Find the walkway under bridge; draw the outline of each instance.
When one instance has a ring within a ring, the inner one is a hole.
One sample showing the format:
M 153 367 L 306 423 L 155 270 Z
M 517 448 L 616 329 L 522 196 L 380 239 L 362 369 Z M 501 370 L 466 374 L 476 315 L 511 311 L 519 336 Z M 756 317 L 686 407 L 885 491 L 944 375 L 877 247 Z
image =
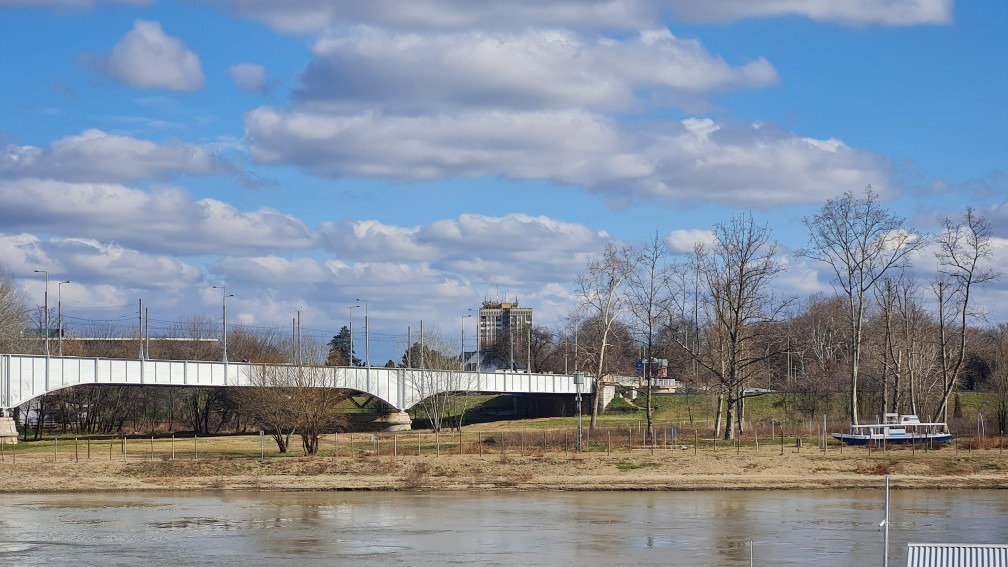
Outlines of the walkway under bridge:
M 202 387 L 248 387 L 271 382 L 269 377 L 299 372 L 312 373 L 309 382 L 314 385 L 354 390 L 374 396 L 400 411 L 409 409 L 428 397 L 445 392 L 458 392 L 516 394 L 577 394 L 578 388 L 573 375 L 514 372 L 473 372 L 374 367 L 319 367 L 223 362 L 90 358 L 0 354 L 0 409 L 8 410 L 45 394 L 73 386 L 98 384 L 105 385 Z M 590 380 L 586 378 L 580 388 L 582 394 L 589 394 L 594 390 Z

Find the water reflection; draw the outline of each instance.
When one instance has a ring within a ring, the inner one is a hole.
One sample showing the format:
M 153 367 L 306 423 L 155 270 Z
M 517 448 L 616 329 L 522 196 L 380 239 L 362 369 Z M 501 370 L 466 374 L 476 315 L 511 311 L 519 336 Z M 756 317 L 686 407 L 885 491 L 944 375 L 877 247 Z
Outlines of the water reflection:
M 365 565 L 434 565 L 478 563 L 488 565 L 636 564 L 641 565 L 748 565 L 751 540 L 755 565 L 877 564 L 881 556 L 881 537 L 877 526 L 882 514 L 882 490 L 848 491 L 581 493 L 205 493 L 65 495 L 7 495 L 0 504 L 0 565 L 127 565 L 148 564 L 199 565 L 329 565 L 353 562 Z M 902 563 L 907 541 L 1008 542 L 1008 494 L 1003 491 L 902 491 L 893 493 L 891 563 Z

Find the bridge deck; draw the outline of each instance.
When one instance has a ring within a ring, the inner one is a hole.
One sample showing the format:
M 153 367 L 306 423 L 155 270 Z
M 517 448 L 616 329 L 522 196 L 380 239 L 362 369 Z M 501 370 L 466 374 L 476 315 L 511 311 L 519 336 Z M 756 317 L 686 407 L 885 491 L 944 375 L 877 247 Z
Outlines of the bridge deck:
M 9 409 L 47 393 L 71 386 L 90 384 L 160 386 L 245 387 L 262 384 L 266 376 L 295 371 L 311 373 L 311 385 L 352 389 L 373 395 L 401 411 L 411 408 L 426 398 L 442 392 L 517 393 L 548 394 L 576 394 L 577 386 L 572 375 L 504 372 L 472 372 L 373 367 L 296 367 L 289 365 L 274 365 L 217 362 L 61 357 L 0 354 L 0 408 Z M 591 379 L 581 386 L 581 394 L 590 394 L 592 390 Z

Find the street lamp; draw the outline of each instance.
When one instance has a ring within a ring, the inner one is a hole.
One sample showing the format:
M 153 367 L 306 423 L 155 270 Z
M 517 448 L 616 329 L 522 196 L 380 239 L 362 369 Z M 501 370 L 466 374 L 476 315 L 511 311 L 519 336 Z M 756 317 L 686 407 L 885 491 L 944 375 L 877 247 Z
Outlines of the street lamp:
M 349 336 L 350 342 L 348 355 L 348 359 L 347 366 L 354 366 L 353 359 L 353 338 L 352 315 L 352 309 L 361 307 L 359 305 L 354 305 L 349 307 L 348 311 L 349 313 Z
M 50 356 L 49 337 L 50 332 L 49 321 L 48 290 L 48 270 L 39 270 L 35 269 L 33 273 L 43 273 L 45 277 L 44 306 L 45 328 L 45 355 Z
M 370 367 L 369 348 L 368 309 L 368 300 L 366 299 L 356 298 L 355 301 L 362 302 L 364 303 L 365 311 L 365 365 Z
M 58 324 L 59 328 L 58 347 L 59 356 L 63 357 L 63 320 L 61 304 L 61 285 L 71 283 L 70 279 L 58 282 Z
M 577 451 L 582 451 L 582 418 L 581 420 L 582 407 L 581 390 L 584 379 L 584 375 L 579 371 L 575 371 L 574 376 L 574 380 L 576 388 L 576 404 L 577 426 Z
M 470 318 L 473 316 L 470 314 L 461 316 L 461 351 L 460 360 L 461 370 L 464 371 L 465 369 L 465 360 L 464 337 L 464 321 L 466 318 Z
M 222 290 L 222 332 L 223 340 L 223 362 L 228 363 L 227 354 L 227 328 L 226 305 L 226 298 L 235 296 L 232 294 L 227 294 L 226 290 L 226 286 L 216 286 L 216 285 L 211 288 Z
M 475 368 L 477 373 L 481 371 L 481 356 L 480 349 L 481 345 L 480 328 L 480 318 L 476 317 L 475 319 L 476 329 L 476 336 L 477 345 L 476 352 L 476 366 Z M 473 312 L 474 310 L 470 308 L 468 311 Z

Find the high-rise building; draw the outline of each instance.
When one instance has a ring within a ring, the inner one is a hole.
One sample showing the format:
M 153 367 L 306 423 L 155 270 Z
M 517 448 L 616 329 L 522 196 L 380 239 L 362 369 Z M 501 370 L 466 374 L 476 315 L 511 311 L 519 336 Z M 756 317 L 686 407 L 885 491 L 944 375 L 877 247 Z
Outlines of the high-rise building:
M 513 342 L 514 360 L 523 362 L 527 359 L 528 337 L 532 327 L 532 308 L 520 308 L 516 302 L 498 302 L 484 301 L 479 313 L 479 347 L 482 352 L 490 349 L 503 337 L 509 336 Z

